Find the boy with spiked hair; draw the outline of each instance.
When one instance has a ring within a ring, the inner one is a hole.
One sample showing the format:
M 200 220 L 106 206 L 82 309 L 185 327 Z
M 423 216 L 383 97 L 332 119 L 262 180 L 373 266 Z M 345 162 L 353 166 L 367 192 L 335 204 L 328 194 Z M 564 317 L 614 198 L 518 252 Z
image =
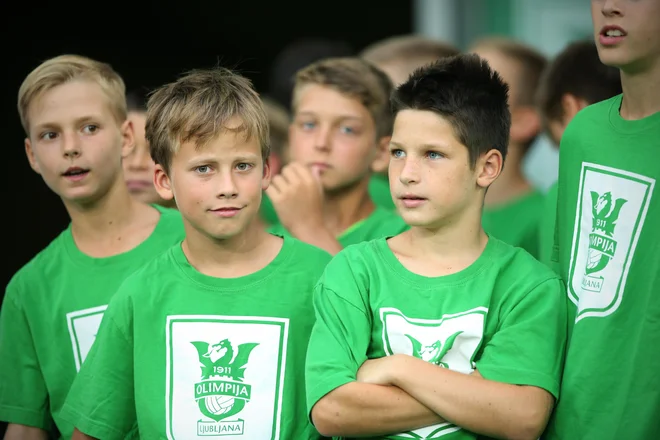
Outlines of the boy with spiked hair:
M 43 250 L 15 274 L 7 286 L 0 318 L 0 419 L 9 423 L 5 439 L 45 439 L 53 423 L 64 438 L 70 438 L 74 427 L 62 418 L 62 409 L 66 395 L 93 342 L 108 302 L 124 278 L 184 237 L 181 217 L 175 210 L 139 203 L 131 197 L 125 184 L 122 171 L 122 160 L 131 152 L 134 142 L 133 127 L 127 117 L 124 82 L 111 66 L 82 56 L 64 55 L 47 60 L 33 70 L 23 81 L 18 93 L 18 111 L 26 134 L 25 149 L 30 166 L 61 199 L 70 217 L 70 225 Z
M 610 98 L 621 93 L 620 73 L 617 68 L 603 64 L 599 58 L 597 48 L 592 40 L 573 42 L 560 52 L 544 72 L 537 95 L 537 102 L 546 132 L 558 147 L 565 128 L 578 112 L 587 106 Z M 557 181 L 548 190 L 544 198 L 543 213 L 541 217 L 539 239 L 539 261 L 551 266 L 551 258 L 554 239 L 554 231 L 557 209 Z
M 600 59 L 606 65 L 619 68 L 623 94 L 587 107 L 578 113 L 568 125 L 561 139 L 555 248 L 552 253 L 568 289 L 570 338 L 562 384 L 562 395 L 546 435 L 548 439 L 615 440 L 660 438 L 660 387 L 657 380 L 660 366 L 660 253 L 658 246 L 660 217 L 658 152 L 660 147 L 660 0 L 591 0 L 591 8 L 595 39 Z
M 367 191 L 374 164 L 388 163 L 387 146 L 391 135 L 392 119 L 389 102 L 392 85 L 388 77 L 380 70 L 359 57 L 326 59 L 312 64 L 296 73 L 293 103 L 293 119 L 289 133 L 289 163 L 273 181 L 267 192 L 278 214 L 281 224 L 271 230 L 275 233 L 288 234 L 335 254 L 348 245 L 401 232 L 407 226 L 396 213 L 376 206 Z
M 458 55 L 421 68 L 396 90 L 392 98 L 395 119 L 390 148 L 389 178 L 395 202 L 410 229 L 400 234 L 354 245 L 340 252 L 327 267 L 315 290 L 316 321 L 310 341 L 306 370 L 308 408 L 312 422 L 323 435 L 387 439 L 422 438 L 473 439 L 479 437 L 536 439 L 543 430 L 558 395 L 566 332 L 566 298 L 560 278 L 524 251 L 485 234 L 480 222 L 485 191 L 499 175 L 507 149 L 510 123 L 506 84 L 476 55 Z
M 314 318 L 311 293 L 331 255 L 298 240 L 269 235 L 259 222 L 260 200 L 270 181 L 268 120 L 260 99 L 249 80 L 228 69 L 194 71 L 157 90 L 149 99 L 146 134 L 156 166 L 155 186 L 164 200 L 175 198 L 184 222 L 186 238 L 125 280 L 108 307 L 95 344 L 68 397 L 63 413 L 77 429 L 73 439 L 120 440 L 131 434 L 146 439 L 222 438 L 228 434 L 247 438 L 316 439 L 320 435 L 306 419 L 304 382 L 302 378 L 306 349 Z

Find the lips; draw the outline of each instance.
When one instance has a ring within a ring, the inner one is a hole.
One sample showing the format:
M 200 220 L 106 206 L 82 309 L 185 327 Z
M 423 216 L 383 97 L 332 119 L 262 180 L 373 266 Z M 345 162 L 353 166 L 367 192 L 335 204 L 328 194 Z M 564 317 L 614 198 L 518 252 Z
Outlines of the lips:
M 68 180 L 76 182 L 81 180 L 85 178 L 89 174 L 89 170 L 84 168 L 76 167 L 70 167 L 61 175 Z
M 235 207 L 223 207 L 211 210 L 210 211 L 211 213 L 219 217 L 224 218 L 229 218 L 237 215 L 242 209 L 243 208 Z
M 127 186 L 129 190 L 133 190 L 137 191 L 147 189 L 153 186 L 153 182 L 146 180 L 135 180 L 131 179 L 126 181 Z
M 407 208 L 413 208 L 418 207 L 425 203 L 428 200 L 425 198 L 420 196 L 409 194 L 399 197 L 399 199 L 403 205 Z
M 599 43 L 603 46 L 614 46 L 620 43 L 627 36 L 627 32 L 622 28 L 618 26 L 614 25 L 607 25 L 602 28 L 599 34 Z

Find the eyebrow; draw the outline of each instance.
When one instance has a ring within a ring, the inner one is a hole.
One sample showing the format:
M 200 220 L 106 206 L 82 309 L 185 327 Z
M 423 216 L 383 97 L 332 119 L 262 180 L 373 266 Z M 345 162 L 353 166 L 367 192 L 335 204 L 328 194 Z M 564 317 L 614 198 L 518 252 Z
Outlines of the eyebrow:
M 360 116 L 344 114 L 345 115 L 332 115 L 339 119 L 344 120 L 353 120 L 360 121 L 360 122 L 364 120 L 364 118 Z M 317 113 L 310 111 L 299 111 L 296 116 L 317 116 Z
M 441 150 L 449 148 L 445 145 L 439 144 L 426 143 L 419 146 L 420 149 L 429 150 Z M 394 141 L 390 141 L 390 147 L 394 147 L 396 148 L 403 149 L 406 147 L 401 144 Z
M 87 122 L 96 121 L 101 120 L 101 117 L 97 115 L 88 115 L 75 119 L 74 124 L 76 125 L 80 125 Z M 43 122 L 35 125 L 34 128 L 37 130 L 41 130 L 53 128 L 61 126 L 60 123 L 51 122 Z

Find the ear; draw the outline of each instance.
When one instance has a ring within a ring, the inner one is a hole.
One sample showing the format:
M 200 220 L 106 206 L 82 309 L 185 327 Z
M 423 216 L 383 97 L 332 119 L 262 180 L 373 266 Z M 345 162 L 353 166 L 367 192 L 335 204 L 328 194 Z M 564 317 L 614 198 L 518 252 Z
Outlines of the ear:
M 392 136 L 383 136 L 378 140 L 377 145 L 377 151 L 375 155 L 374 159 L 371 164 L 371 169 L 374 173 L 383 174 L 387 173 L 389 165 L 390 160 L 389 149 L 389 144 Z
M 135 139 L 133 123 L 130 119 L 125 120 L 120 129 L 122 138 L 122 158 L 128 157 L 133 151 L 135 147 Z
M 267 161 L 268 166 L 269 164 L 270 172 L 271 176 L 274 176 L 280 173 L 282 166 L 282 160 L 279 155 L 273 152 L 271 152 Z
M 561 102 L 563 114 L 563 121 L 564 125 L 568 125 L 569 122 L 576 116 L 579 111 L 588 106 L 588 103 L 583 99 L 577 97 L 569 93 L 562 95 Z
M 495 181 L 502 171 L 503 165 L 503 158 L 502 153 L 495 149 L 492 149 L 479 157 L 475 166 L 475 168 L 477 179 L 476 183 L 481 188 L 487 188 Z
M 161 198 L 167 201 L 170 201 L 174 199 L 174 194 L 170 178 L 160 164 L 155 165 L 154 178 L 154 185 L 157 191 Z
M 528 142 L 533 138 L 538 135 L 541 129 L 541 119 L 537 111 L 533 107 L 527 106 L 521 106 L 513 109 L 511 116 L 511 125 L 510 138 L 513 143 L 524 144 Z
M 24 141 L 26 155 L 29 162 L 30 166 L 36 173 L 41 174 L 39 165 L 34 155 L 34 151 L 33 151 L 29 137 L 27 137 Z
M 265 191 L 269 187 L 271 180 L 271 172 L 270 157 L 269 160 L 264 161 L 263 169 L 262 184 L 262 190 Z

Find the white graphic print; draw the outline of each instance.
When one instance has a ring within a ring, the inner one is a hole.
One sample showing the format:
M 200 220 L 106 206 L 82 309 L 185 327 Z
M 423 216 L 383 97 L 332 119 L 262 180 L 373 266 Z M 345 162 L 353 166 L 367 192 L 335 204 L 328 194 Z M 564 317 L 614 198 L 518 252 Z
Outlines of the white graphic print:
M 569 297 L 577 307 L 576 322 L 588 317 L 605 317 L 615 312 L 621 304 L 631 263 L 645 220 L 654 188 L 655 180 L 647 177 L 612 168 L 590 163 L 583 163 L 581 173 L 570 261 L 568 291 Z
M 280 440 L 280 426 L 287 346 L 289 319 L 262 317 L 211 316 L 197 315 L 168 316 L 167 323 L 166 425 L 167 438 L 171 440 L 187 440 L 199 437 L 220 439 L 224 438 Z
M 76 371 L 80 371 L 80 368 L 91 348 L 94 342 L 107 305 L 71 312 L 66 315 L 69 333 L 71 339 Z
M 479 307 L 458 314 L 444 315 L 439 319 L 415 319 L 407 317 L 399 310 L 392 308 L 380 308 L 380 316 L 383 327 L 383 343 L 386 355 L 405 354 L 413 356 L 442 367 L 467 374 L 471 373 L 475 367 L 474 359 L 482 341 L 485 321 L 488 309 L 484 307 Z M 450 423 L 444 423 L 393 436 L 398 439 L 437 439 L 462 429 Z

